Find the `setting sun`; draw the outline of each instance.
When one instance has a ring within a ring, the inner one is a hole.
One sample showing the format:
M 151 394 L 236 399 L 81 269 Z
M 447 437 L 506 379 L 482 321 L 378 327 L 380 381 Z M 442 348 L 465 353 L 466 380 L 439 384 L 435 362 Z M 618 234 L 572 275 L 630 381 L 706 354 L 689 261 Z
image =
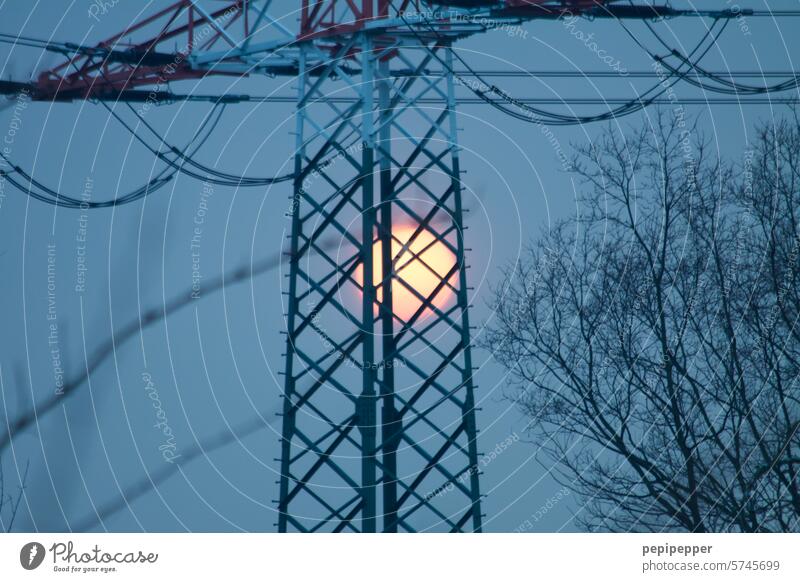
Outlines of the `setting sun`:
M 417 228 L 409 224 L 393 226 L 392 256 L 396 261 L 396 277 L 392 283 L 392 293 L 393 313 L 404 321 L 408 321 L 422 305 L 422 300 L 407 287 L 411 288 L 424 297 L 428 297 L 453 267 L 456 261 L 454 253 L 443 243 L 436 240 L 432 232 L 426 229 L 419 234 L 408 247 L 404 248 Z M 454 298 L 454 289 L 457 280 L 455 274 L 450 277 L 449 283 L 438 292 L 432 302 L 436 308 L 443 309 L 449 306 Z M 382 280 L 381 242 L 377 241 L 373 249 L 373 283 L 378 286 Z M 433 312 L 427 308 L 417 321 L 423 321 Z M 362 266 L 356 270 L 356 281 L 362 282 Z M 382 301 L 382 289 L 379 285 L 377 292 L 378 302 Z

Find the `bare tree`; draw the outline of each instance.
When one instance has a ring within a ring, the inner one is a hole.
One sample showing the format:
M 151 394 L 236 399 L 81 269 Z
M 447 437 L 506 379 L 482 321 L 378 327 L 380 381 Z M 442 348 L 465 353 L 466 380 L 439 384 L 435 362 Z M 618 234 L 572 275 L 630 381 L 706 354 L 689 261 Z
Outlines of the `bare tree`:
M 566 221 L 541 237 L 521 264 L 509 269 L 503 286 L 494 290 L 496 313 L 483 343 L 509 371 L 512 396 L 531 418 L 531 433 L 548 458 L 558 479 L 577 492 L 582 502 L 576 518 L 585 528 L 624 531 L 798 531 L 800 516 L 800 403 L 798 396 L 800 349 L 798 262 L 800 195 L 800 120 L 795 116 L 759 130 L 754 148 L 735 164 L 715 159 L 704 141 L 684 117 L 661 112 L 650 126 L 624 136 L 609 129 L 589 147 L 579 147 L 572 168 L 587 184 L 579 218 Z

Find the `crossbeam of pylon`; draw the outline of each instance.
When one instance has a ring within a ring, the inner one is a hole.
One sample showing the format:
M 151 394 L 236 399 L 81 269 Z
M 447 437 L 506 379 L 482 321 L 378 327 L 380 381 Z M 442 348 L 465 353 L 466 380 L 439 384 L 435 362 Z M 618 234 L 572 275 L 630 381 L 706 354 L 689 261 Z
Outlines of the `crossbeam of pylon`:
M 735 18 L 752 13 L 748 10 L 679 10 L 665 4 L 619 4 L 611 0 L 508 0 L 499 3 L 476 0 L 441 0 L 427 5 L 417 0 L 363 0 L 344 3 L 344 10 L 335 10 L 337 0 L 302 0 L 299 31 L 292 31 L 281 19 L 270 16 L 271 0 L 229 0 L 211 3 L 207 0 L 178 0 L 93 45 L 87 46 L 43 41 L 43 48 L 64 54 L 66 58 L 62 63 L 43 73 L 32 83 L 1 83 L 0 93 L 14 93 L 24 89 L 33 100 L 66 101 L 89 99 L 143 101 L 148 100 L 169 101 L 171 93 L 164 90 L 170 83 L 216 75 L 243 76 L 258 74 L 294 76 L 298 74 L 300 51 L 304 52 L 308 77 L 328 78 L 322 64 L 361 31 L 391 39 L 418 39 L 455 41 L 460 38 L 488 32 L 504 24 L 520 24 L 530 20 L 557 19 L 574 16 L 623 19 L 659 19 L 683 16 L 706 16 L 718 19 Z M 339 65 L 340 72 L 357 73 L 355 56 L 348 53 L 348 62 Z M 152 91 L 142 90 L 138 87 L 151 87 Z

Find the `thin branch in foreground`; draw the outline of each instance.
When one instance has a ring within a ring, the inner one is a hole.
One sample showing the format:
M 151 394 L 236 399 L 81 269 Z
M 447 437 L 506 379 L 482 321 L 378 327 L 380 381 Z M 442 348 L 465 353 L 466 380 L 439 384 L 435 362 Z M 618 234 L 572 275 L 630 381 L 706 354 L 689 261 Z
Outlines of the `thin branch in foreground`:
M 8 423 L 6 432 L 0 439 L 0 452 L 4 450 L 18 433 L 30 427 L 42 416 L 52 411 L 67 398 L 75 394 L 91 375 L 121 346 L 145 329 L 181 310 L 197 299 L 192 299 L 192 288 L 179 294 L 162 306 L 153 307 L 121 328 L 95 350 L 82 372 L 71 380 L 65 381 L 59 395 L 54 389 L 50 397 Z M 289 259 L 288 253 L 281 253 L 250 265 L 243 265 L 215 278 L 210 280 L 205 290 L 208 295 L 217 292 L 224 288 L 244 282 L 274 269 Z M 329 239 L 320 244 L 321 249 L 333 248 L 339 243 L 338 239 Z
M 74 394 L 86 381 L 117 349 L 145 329 L 163 320 L 197 300 L 192 297 L 193 289 L 190 287 L 162 306 L 154 306 L 121 328 L 96 349 L 81 373 L 71 380 L 64 383 L 58 394 L 54 389 L 50 397 L 7 424 L 7 429 L 0 439 L 0 453 L 8 446 L 16 434 L 32 426 L 37 419 L 55 409 L 60 402 Z M 250 265 L 242 265 L 212 279 L 204 289 L 204 296 L 215 293 L 229 286 L 235 285 L 262 275 L 287 262 L 291 258 L 288 250 Z M 331 236 L 321 241 L 317 246 L 321 250 L 333 249 L 341 243 L 341 237 Z
M 271 424 L 261 413 L 243 422 L 230 430 L 223 430 L 214 435 L 206 441 L 198 442 L 182 452 L 181 456 L 172 463 L 166 463 L 159 469 L 145 476 L 123 491 L 121 495 L 117 496 L 92 513 L 79 520 L 72 530 L 79 532 L 86 532 L 109 517 L 130 506 L 131 502 L 154 490 L 178 471 L 183 466 L 198 458 L 203 458 L 209 453 L 231 443 L 236 442 Z M 270 414 L 274 415 L 279 409 L 275 409 Z

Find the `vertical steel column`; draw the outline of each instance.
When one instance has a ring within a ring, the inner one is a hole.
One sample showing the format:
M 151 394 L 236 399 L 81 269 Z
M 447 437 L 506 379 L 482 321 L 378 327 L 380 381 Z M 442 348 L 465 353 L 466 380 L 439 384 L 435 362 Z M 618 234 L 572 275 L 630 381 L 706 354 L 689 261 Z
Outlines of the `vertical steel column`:
M 289 277 L 290 281 L 288 295 L 286 352 L 285 356 L 285 385 L 283 397 L 283 421 L 281 441 L 281 462 L 278 513 L 278 531 L 287 532 L 289 479 L 292 438 L 295 426 L 296 409 L 293 405 L 295 390 L 295 382 L 293 370 L 295 342 L 294 332 L 295 328 L 295 319 L 298 308 L 297 286 L 298 270 L 298 243 L 302 227 L 300 216 L 303 182 L 302 172 L 304 155 L 304 110 L 303 99 L 306 89 L 306 55 L 305 48 L 301 46 L 299 55 L 298 88 L 298 107 L 296 113 L 296 145 L 294 159 L 294 172 L 293 191 L 291 201 L 292 223 L 290 237 Z
M 478 459 L 477 444 L 477 430 L 475 418 L 475 407 L 469 314 L 469 304 L 466 272 L 467 268 L 465 252 L 460 160 L 457 136 L 458 131 L 456 112 L 455 83 L 454 85 L 452 47 L 448 46 L 445 55 L 448 70 L 447 75 L 447 86 L 451 157 L 451 180 L 455 203 L 453 218 L 456 224 L 457 248 L 457 259 L 460 265 L 459 272 L 458 301 L 461 311 L 462 326 L 461 330 L 464 353 L 463 385 L 466 391 L 464 403 L 464 420 L 468 437 L 468 448 L 470 468 L 470 485 L 473 496 L 473 507 L 472 518 L 474 531 L 479 532 L 482 526 L 481 521 Z
M 361 331 L 363 335 L 362 382 L 362 391 L 358 401 L 357 420 L 362 437 L 362 532 L 377 532 L 376 515 L 376 481 L 377 477 L 376 460 L 376 445 L 377 417 L 376 413 L 374 320 L 375 290 L 373 275 L 373 258 L 376 218 L 374 199 L 374 141 L 372 120 L 374 103 L 373 95 L 374 61 L 372 42 L 369 34 L 363 33 L 362 38 L 362 116 L 361 123 L 363 144 L 361 185 L 362 193 L 362 227 L 361 250 L 363 274 L 362 313 Z
M 393 284 L 392 227 L 392 209 L 394 194 L 392 179 L 391 136 L 391 82 L 388 56 L 383 56 L 378 63 L 379 76 L 378 80 L 379 136 L 378 146 L 380 174 L 381 212 L 379 237 L 381 242 L 382 287 L 381 318 L 382 349 L 381 370 L 382 379 L 380 391 L 382 400 L 383 486 L 383 497 L 384 532 L 397 532 L 397 454 L 398 440 L 396 436 L 401 431 L 401 419 L 397 418 L 394 393 L 395 388 L 394 359 L 392 355 L 395 350 L 392 288 Z

